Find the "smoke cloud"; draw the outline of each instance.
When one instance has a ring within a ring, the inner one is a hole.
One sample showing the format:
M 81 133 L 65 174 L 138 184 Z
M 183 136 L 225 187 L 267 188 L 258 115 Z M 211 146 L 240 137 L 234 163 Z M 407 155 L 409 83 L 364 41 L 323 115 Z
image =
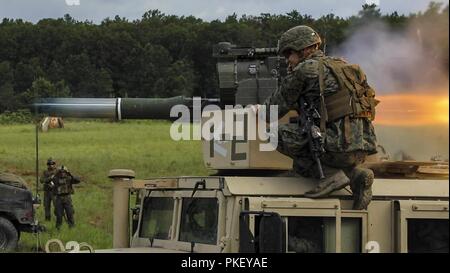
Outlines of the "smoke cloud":
M 382 22 L 370 22 L 356 30 L 332 55 L 343 58 L 350 62 L 359 64 L 366 73 L 369 83 L 384 100 L 388 100 L 394 97 L 400 98 L 394 104 L 390 101 L 383 104 L 383 99 L 377 109 L 378 124 L 375 118 L 375 127 L 379 144 L 385 148 L 393 160 L 402 160 L 398 155 L 406 154 L 417 160 L 428 160 L 432 157 L 439 155 L 445 160 L 449 159 L 448 110 L 448 86 L 449 82 L 448 71 L 448 16 L 443 20 L 443 16 L 438 20 L 427 20 L 424 16 L 419 19 L 410 21 L 408 26 L 400 30 L 394 30 Z M 405 125 L 421 110 L 424 114 L 422 120 L 431 120 L 438 114 L 447 115 L 447 121 L 439 124 L 435 123 L 415 125 Z M 427 96 L 431 98 L 440 98 L 440 103 L 446 103 L 446 110 L 442 111 L 430 103 L 422 100 L 417 95 Z M 394 124 L 379 122 L 380 118 L 395 119 L 400 122 Z M 417 102 L 421 109 L 411 109 L 412 101 Z M 410 100 L 401 99 L 403 95 Z
M 369 83 L 376 89 L 378 94 L 383 95 L 401 92 L 423 91 L 448 89 L 448 54 L 446 57 L 427 47 L 429 40 L 448 40 L 448 20 L 445 31 L 441 25 L 437 26 L 430 24 L 421 27 L 412 22 L 406 30 L 398 31 L 392 30 L 382 22 L 373 22 L 357 30 L 333 55 L 343 57 L 350 62 L 359 64 L 367 74 Z M 438 45 L 442 48 L 448 47 L 448 41 L 446 45 Z

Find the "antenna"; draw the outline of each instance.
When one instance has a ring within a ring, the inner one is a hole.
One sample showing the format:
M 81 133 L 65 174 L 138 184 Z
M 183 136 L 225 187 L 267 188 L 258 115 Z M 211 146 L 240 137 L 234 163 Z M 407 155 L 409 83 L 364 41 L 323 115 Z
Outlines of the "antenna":
M 40 124 L 39 120 L 39 116 L 37 111 L 37 107 L 35 107 L 35 175 L 36 185 L 34 202 L 33 203 L 37 202 L 40 203 L 39 192 L 39 124 Z M 39 232 L 36 232 L 36 252 L 38 252 L 40 247 L 40 239 Z M 35 221 L 37 221 L 36 218 Z
M 327 36 L 328 28 L 328 24 L 327 20 L 323 23 L 325 24 L 324 29 L 325 27 L 324 37 L 323 41 L 324 41 L 323 49 L 323 53 L 326 55 L 327 43 Z
M 40 119 L 36 118 L 35 133 L 35 173 L 36 171 L 35 179 L 36 183 L 35 196 L 37 199 L 39 196 L 39 120 Z
M 324 25 L 324 31 L 323 48 L 323 52 L 326 56 L 327 44 L 327 35 L 329 23 L 329 16 L 331 16 L 330 14 L 334 15 L 333 11 L 335 10 L 331 8 L 329 14 L 325 16 Z

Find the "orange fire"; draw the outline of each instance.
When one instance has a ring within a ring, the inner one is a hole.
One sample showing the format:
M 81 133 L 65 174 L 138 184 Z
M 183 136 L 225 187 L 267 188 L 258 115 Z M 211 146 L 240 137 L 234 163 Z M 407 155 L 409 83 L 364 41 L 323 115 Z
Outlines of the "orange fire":
M 426 92 L 404 94 L 400 93 L 382 96 L 377 96 L 376 98 L 381 101 L 377 108 L 376 118 L 374 124 L 387 125 L 408 126 L 449 124 L 449 100 L 448 91 L 446 92 L 440 92 L 433 95 L 428 95 L 433 92 Z

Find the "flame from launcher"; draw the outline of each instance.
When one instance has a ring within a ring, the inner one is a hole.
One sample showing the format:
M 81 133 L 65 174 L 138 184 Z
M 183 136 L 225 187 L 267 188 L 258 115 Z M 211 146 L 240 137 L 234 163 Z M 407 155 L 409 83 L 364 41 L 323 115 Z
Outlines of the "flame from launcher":
M 377 96 L 377 99 L 381 101 L 377 108 L 376 118 L 374 123 L 381 125 L 410 126 L 433 125 L 449 125 L 449 101 L 448 90 L 445 92 L 425 92 L 403 93 L 398 93 L 389 95 Z

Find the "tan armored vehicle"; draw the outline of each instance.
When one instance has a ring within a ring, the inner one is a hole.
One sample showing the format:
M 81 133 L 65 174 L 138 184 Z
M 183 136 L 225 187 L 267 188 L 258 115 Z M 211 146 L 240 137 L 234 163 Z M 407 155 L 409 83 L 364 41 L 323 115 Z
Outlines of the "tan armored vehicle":
M 114 188 L 114 236 L 113 249 L 95 251 L 104 252 L 296 252 L 449 252 L 449 224 L 448 199 L 449 195 L 448 162 L 385 161 L 375 158 L 366 164 L 375 171 L 376 177 L 373 187 L 373 199 L 367 210 L 352 210 L 352 195 L 350 189 L 345 188 L 324 199 L 305 198 L 304 193 L 315 187 L 316 181 L 291 175 L 292 160 L 275 151 L 261 151 L 260 145 L 268 142 L 260 139 L 238 138 L 233 137 L 229 139 L 203 140 L 203 154 L 206 167 L 218 170 L 217 175 L 204 177 L 175 177 L 136 179 L 133 170 L 111 170 L 109 174 Z M 220 105 L 246 105 L 260 103 L 278 87 L 278 79 L 283 70 L 276 48 L 240 48 L 227 43 L 221 43 L 214 48 L 220 83 Z M 56 99 L 36 104 L 40 112 L 66 117 L 129 118 L 169 118 L 169 109 L 178 104 L 192 106 L 190 101 L 180 97 L 165 99 Z M 236 120 L 249 118 L 250 109 L 238 110 L 207 110 L 205 105 L 213 101 L 202 100 L 202 110 L 223 114 L 227 111 L 234 111 Z M 288 116 L 281 119 L 279 123 L 292 121 Z M 209 114 L 201 120 L 202 125 L 207 124 Z

